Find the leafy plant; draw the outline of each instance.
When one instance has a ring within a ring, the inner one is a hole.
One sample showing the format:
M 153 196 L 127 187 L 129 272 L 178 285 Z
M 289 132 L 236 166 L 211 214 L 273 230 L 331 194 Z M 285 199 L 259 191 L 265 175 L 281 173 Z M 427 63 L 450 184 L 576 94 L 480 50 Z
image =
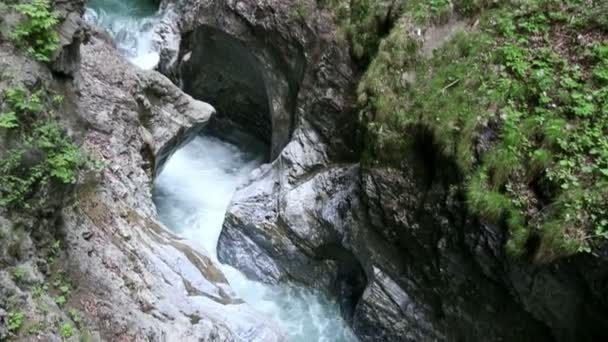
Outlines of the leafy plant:
M 70 287 L 67 285 L 62 285 L 58 287 L 61 294 L 65 296 L 69 296 L 70 292 Z
M 80 313 L 77 309 L 73 308 L 72 308 L 68 310 L 68 315 L 70 318 L 76 325 L 78 328 L 82 323 L 82 318 Z
M 22 327 L 25 316 L 23 312 L 21 311 L 13 311 L 8 313 L 8 319 L 6 323 L 6 328 L 7 328 L 9 332 L 17 332 Z
M 302 0 L 298 0 L 294 5 L 293 9 L 292 10 L 291 15 L 293 19 L 305 20 L 309 15 L 310 17 L 311 12 L 306 3 Z
M 24 278 L 25 274 L 25 269 L 24 269 L 20 267 L 17 267 L 13 269 L 13 277 L 16 282 L 20 282 Z
M 0 127 L 19 129 L 22 133 L 23 139 L 16 147 L 8 151 L 0 163 L 0 207 L 17 206 L 28 209 L 30 204 L 28 200 L 32 197 L 41 189 L 53 184 L 58 184 L 68 185 L 76 182 L 78 171 L 90 163 L 78 147 L 70 141 L 63 129 L 57 122 L 49 119 L 53 112 L 53 106 L 61 102 L 62 98 L 56 95 L 51 97 L 47 92 L 40 90 L 31 94 L 21 86 L 6 89 L 4 94 L 5 102 L 9 114 L 0 115 Z
M 470 211 L 485 220 L 508 227 L 509 239 L 505 247 L 513 255 L 531 254 L 537 262 L 548 262 L 557 258 L 584 251 L 608 236 L 608 139 L 608 47 L 602 39 L 584 30 L 597 25 L 591 22 L 588 8 L 577 1 L 534 0 L 519 2 L 503 2 L 476 0 L 457 0 L 450 2 L 458 13 L 476 13 L 483 8 L 491 8 L 477 17 L 480 29 L 456 34 L 430 56 L 411 48 L 413 39 L 402 28 L 396 28 L 383 40 L 358 89 L 365 140 L 364 163 L 411 168 L 408 158 L 416 147 L 416 131 L 422 128 L 430 133 L 440 153 L 456 163 L 465 177 L 467 201 Z M 448 10 L 444 1 L 410 1 L 402 14 L 410 18 L 431 18 Z M 481 150 L 477 145 L 489 134 L 494 137 Z M 591 1 L 596 16 L 604 8 Z M 576 37 L 582 35 L 586 39 L 562 41 L 566 37 Z M 539 244 L 529 244 L 532 238 L 540 240 Z M 422 20 L 431 26 L 434 20 Z
M 36 285 L 31 289 L 31 293 L 33 298 L 41 298 L 48 290 L 48 286 L 46 285 Z
M 50 176 L 60 181 L 65 184 L 73 184 L 76 180 L 77 172 L 80 166 L 84 164 L 85 160 L 79 148 L 67 139 L 58 123 L 46 123 L 35 128 L 35 136 L 37 140 L 37 146 L 46 153 Z
M 64 306 L 67 301 L 67 299 L 65 295 L 60 295 L 55 298 L 55 303 L 60 307 Z
M 448 15 L 451 9 L 450 6 L 450 0 L 424 0 L 420 1 L 409 1 L 408 9 L 412 14 L 415 19 L 419 22 L 424 23 L 430 21 L 437 20 L 441 20 Z
M 42 92 L 37 92 L 33 94 L 29 94 L 27 90 L 21 86 L 9 88 L 5 91 L 5 95 L 6 101 L 16 112 L 23 114 L 35 114 L 41 112 L 43 109 L 43 104 L 41 98 Z
M 61 327 L 61 336 L 65 338 L 69 338 L 73 336 L 74 334 L 74 329 L 71 324 L 67 323 L 64 323 Z
M 396 1 L 391 9 L 392 16 L 388 18 L 387 13 L 388 8 L 380 1 L 374 0 L 360 0 L 356 1 L 344 0 L 324 0 L 318 1 L 319 7 L 332 9 L 335 13 L 346 39 L 350 42 L 353 54 L 356 58 L 366 64 L 372 59 L 377 50 L 383 36 L 389 34 L 388 30 L 393 24 L 392 18 L 396 18 L 402 9 L 402 4 Z
M 16 114 L 13 112 L 9 112 L 5 113 L 0 113 L 0 128 L 10 129 L 19 127 L 18 120 Z
M 13 40 L 27 46 L 27 51 L 33 55 L 37 60 L 45 62 L 49 61 L 52 55 L 59 47 L 60 42 L 58 33 L 54 29 L 59 22 L 59 13 L 52 11 L 51 5 L 48 0 L 32 0 L 30 3 L 14 5 L 15 10 L 27 18 L 20 23 L 10 36 Z
M 65 305 L 71 293 L 70 286 L 64 283 L 62 280 L 58 279 L 53 284 L 57 289 L 59 291 L 59 295 L 55 298 L 55 303 L 60 307 Z
M 51 244 L 50 255 L 51 257 L 55 257 L 58 256 L 61 250 L 61 242 L 60 240 L 56 240 Z

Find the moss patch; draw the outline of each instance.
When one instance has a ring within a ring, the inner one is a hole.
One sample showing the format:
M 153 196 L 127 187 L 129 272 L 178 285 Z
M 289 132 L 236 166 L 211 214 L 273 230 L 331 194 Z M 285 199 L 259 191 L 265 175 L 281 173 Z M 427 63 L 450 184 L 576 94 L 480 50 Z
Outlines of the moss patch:
M 602 19 L 608 17 L 607 7 L 600 1 L 579 1 L 529 0 L 515 3 L 505 2 L 497 6 L 489 1 L 411 2 L 405 7 L 400 22 L 382 42 L 359 87 L 359 94 L 366 145 L 365 159 L 367 163 L 399 167 L 412 148 L 412 128 L 422 125 L 432 132 L 444 155 L 454 160 L 467 179 L 467 199 L 471 211 L 488 221 L 507 224 L 510 232 L 507 248 L 514 256 L 532 251 L 538 262 L 544 262 L 585 250 L 608 237 L 608 83 L 608 31 Z M 449 11 L 473 16 L 474 27 L 455 36 L 430 56 L 425 56 L 420 50 L 421 45 L 406 25 L 413 22 L 427 29 L 442 23 L 449 4 Z M 540 241 L 533 251 L 528 250 L 533 238 Z

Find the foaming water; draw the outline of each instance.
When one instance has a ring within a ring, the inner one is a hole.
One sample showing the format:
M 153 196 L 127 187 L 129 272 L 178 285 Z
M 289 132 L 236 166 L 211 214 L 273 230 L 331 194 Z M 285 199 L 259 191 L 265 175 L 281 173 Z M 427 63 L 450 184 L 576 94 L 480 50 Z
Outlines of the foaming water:
M 157 7 L 151 1 L 139 0 L 126 1 L 122 0 L 89 0 L 87 4 L 85 19 L 107 30 L 114 40 L 117 48 L 129 61 L 143 69 L 153 69 L 160 62 L 160 37 L 156 30 L 162 19 Z
M 226 211 L 236 187 L 246 180 L 250 172 L 263 163 L 260 150 L 245 151 L 231 144 L 213 137 L 199 136 L 174 154 L 155 183 L 154 199 L 161 219 L 165 225 L 180 235 L 189 239 L 195 247 L 206 249 L 212 257 L 217 257 L 216 248 Z M 270 319 L 278 323 L 294 342 L 326 342 L 357 341 L 353 334 L 341 317 L 337 304 L 320 292 L 288 285 L 270 286 L 249 280 L 237 270 L 227 265 L 221 266 L 235 292 L 255 309 Z
M 216 246 L 220 235 L 226 210 L 238 185 L 245 181 L 251 171 L 263 163 L 263 149 L 256 148 L 255 144 L 243 143 L 251 149 L 247 151 L 214 137 L 199 136 L 175 153 L 155 181 L 154 199 L 160 217 L 164 224 L 181 236 L 188 239 L 195 248 L 207 250 L 209 256 L 217 260 Z M 287 285 L 270 286 L 249 280 L 239 271 L 227 265 L 221 265 L 222 269 L 235 292 L 261 314 L 276 322 L 294 342 L 347 342 L 357 340 L 341 317 L 337 304 L 322 293 L 307 289 Z M 112 36 L 119 51 L 134 64 L 144 69 L 152 69 L 159 63 L 161 39 L 157 31 L 163 17 L 151 0 L 88 0 L 85 19 L 107 30 Z

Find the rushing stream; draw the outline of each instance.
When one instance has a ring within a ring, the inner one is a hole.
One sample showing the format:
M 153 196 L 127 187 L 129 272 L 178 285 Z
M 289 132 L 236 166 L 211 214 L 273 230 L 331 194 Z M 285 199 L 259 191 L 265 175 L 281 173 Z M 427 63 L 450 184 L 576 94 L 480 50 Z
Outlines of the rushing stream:
M 238 184 L 244 181 L 252 170 L 261 164 L 261 151 L 244 151 L 233 145 L 213 137 L 200 136 L 177 152 L 169 161 L 155 183 L 155 200 L 161 220 L 169 227 L 181 235 L 191 240 L 194 246 L 208 251 L 210 255 L 216 257 L 216 247 L 227 207 Z M 277 322 L 290 337 L 292 341 L 310 342 L 315 341 L 351 341 L 355 340 L 350 330 L 341 318 L 337 305 L 322 294 L 310 290 L 288 286 L 270 286 L 248 280 L 238 271 L 224 264 L 222 268 L 235 292 L 254 308 Z
M 189 240 L 194 247 L 203 250 L 217 260 L 216 248 L 227 207 L 237 186 L 246 180 L 250 172 L 262 163 L 262 151 L 253 144 L 246 143 L 248 151 L 214 137 L 201 135 L 175 153 L 155 182 L 154 198 L 160 218 L 167 227 Z M 323 294 L 312 290 L 288 285 L 270 286 L 249 280 L 237 270 L 227 265 L 220 265 L 235 292 L 256 310 L 278 324 L 292 341 L 313 342 L 317 341 L 336 342 L 357 340 L 340 315 L 338 305 Z M 161 15 L 148 0 L 89 0 L 86 18 L 109 31 L 121 52 L 134 64 L 145 69 L 152 69 L 158 62 L 157 34 L 154 29 L 161 19 Z
M 85 18 L 86 20 L 106 29 L 111 35 L 122 54 L 133 63 L 144 69 L 153 69 L 158 63 L 160 59 L 159 36 L 156 30 L 162 18 L 157 7 L 151 1 L 141 0 L 88 0 Z

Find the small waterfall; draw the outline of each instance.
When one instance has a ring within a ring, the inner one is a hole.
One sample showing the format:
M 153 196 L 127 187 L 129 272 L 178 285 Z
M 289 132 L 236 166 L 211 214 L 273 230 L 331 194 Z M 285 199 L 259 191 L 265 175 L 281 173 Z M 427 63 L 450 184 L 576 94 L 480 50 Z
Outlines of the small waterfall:
M 143 69 L 149 70 L 155 68 L 159 62 L 163 40 L 158 30 L 162 23 L 163 15 L 150 2 L 144 1 L 98 0 L 92 0 L 88 2 L 85 14 L 85 20 L 107 30 L 114 40 L 117 48 L 129 61 Z
M 263 150 L 247 144 L 250 149 L 246 151 L 234 145 L 213 137 L 199 136 L 175 153 L 166 165 L 162 173 L 155 181 L 154 198 L 160 218 L 166 226 L 190 241 L 192 246 L 206 251 L 208 255 L 217 260 L 216 246 L 220 235 L 226 210 L 237 186 L 245 180 L 251 171 L 260 166 L 263 161 Z M 341 317 L 338 304 L 322 293 L 312 290 L 288 285 L 270 286 L 247 279 L 241 272 L 227 265 L 220 265 L 235 292 L 261 314 L 280 325 L 293 342 L 349 342 L 357 340 L 345 321 Z M 166 13 L 160 13 L 149 0 L 89 0 L 85 19 L 107 30 L 113 36 L 117 48 L 134 64 L 143 69 L 153 69 L 158 65 L 163 44 L 177 44 L 179 37 L 173 39 L 160 33 Z
M 236 187 L 245 180 L 250 172 L 262 163 L 263 148 L 244 151 L 236 146 L 213 137 L 200 136 L 174 154 L 155 183 L 154 199 L 161 219 L 165 225 L 192 242 L 193 246 L 206 250 L 212 257 L 216 257 L 216 247 L 221 231 L 225 213 Z M 255 309 L 280 325 L 293 342 L 338 342 L 356 341 L 355 336 L 341 316 L 337 303 L 318 291 L 286 285 L 271 286 L 249 280 L 239 271 L 227 265 L 222 265 L 222 269 L 235 292 Z

